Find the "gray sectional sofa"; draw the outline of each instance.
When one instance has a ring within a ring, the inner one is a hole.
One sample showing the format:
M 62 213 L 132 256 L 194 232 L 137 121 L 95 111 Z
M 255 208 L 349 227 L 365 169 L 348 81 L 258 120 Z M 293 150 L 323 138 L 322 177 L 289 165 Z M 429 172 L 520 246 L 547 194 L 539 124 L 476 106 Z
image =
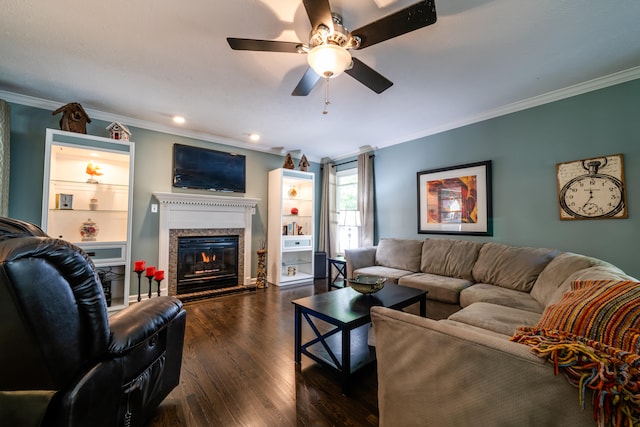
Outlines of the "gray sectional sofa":
M 377 246 L 345 251 L 348 278 L 363 274 L 383 276 L 401 285 L 427 290 L 427 318 L 379 307 L 372 308 L 378 367 L 380 426 L 513 426 L 574 426 L 595 425 L 592 408 L 581 409 L 578 403 L 578 390 L 560 376 L 553 376 L 551 367 L 531 352 L 529 347 L 509 340 L 519 326 L 535 326 L 547 306 L 560 300 L 573 281 L 602 279 L 635 280 L 610 263 L 592 257 L 546 248 L 535 248 L 449 239 L 429 238 L 424 240 L 382 239 Z

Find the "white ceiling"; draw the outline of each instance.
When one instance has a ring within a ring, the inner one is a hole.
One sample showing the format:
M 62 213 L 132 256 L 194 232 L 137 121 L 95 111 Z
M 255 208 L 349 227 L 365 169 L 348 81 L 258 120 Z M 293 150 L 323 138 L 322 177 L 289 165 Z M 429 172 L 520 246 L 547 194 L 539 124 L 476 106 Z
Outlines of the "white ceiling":
M 57 1 L 0 0 L 0 91 L 51 101 L 56 106 L 79 101 L 93 118 L 118 119 L 129 125 L 144 125 L 209 140 L 264 151 L 302 150 L 310 159 L 341 158 L 358 153 L 364 146 L 379 148 L 428 135 L 508 111 L 549 94 L 623 71 L 626 80 L 640 76 L 640 0 L 436 0 L 438 23 L 352 53 L 395 84 L 379 95 L 345 74 L 331 80 L 329 114 L 322 115 L 324 90 L 321 81 L 307 98 L 290 95 L 306 69 L 306 55 L 230 50 L 225 37 L 250 38 L 308 42 L 310 24 L 300 0 L 169 1 L 165 0 Z M 416 2 L 418 0 L 330 0 L 333 11 L 342 14 L 346 28 L 355 29 Z M 187 123 L 181 127 L 169 123 L 173 114 L 185 115 Z M 263 138 L 256 144 L 248 141 L 248 133 L 258 132 Z

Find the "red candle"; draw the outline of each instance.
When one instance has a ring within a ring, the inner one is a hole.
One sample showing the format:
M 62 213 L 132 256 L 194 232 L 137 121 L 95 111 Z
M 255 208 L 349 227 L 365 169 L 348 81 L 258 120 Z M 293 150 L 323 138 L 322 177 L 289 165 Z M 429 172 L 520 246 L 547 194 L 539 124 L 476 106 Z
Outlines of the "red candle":
M 156 271 L 156 267 L 155 266 L 151 266 L 146 268 L 146 276 L 148 277 L 152 277 L 154 276 Z
M 160 281 L 164 279 L 164 270 L 157 270 L 155 273 L 155 279 L 156 281 Z
M 146 264 L 144 260 L 139 260 L 134 262 L 134 271 L 137 272 L 144 271 L 145 269 Z

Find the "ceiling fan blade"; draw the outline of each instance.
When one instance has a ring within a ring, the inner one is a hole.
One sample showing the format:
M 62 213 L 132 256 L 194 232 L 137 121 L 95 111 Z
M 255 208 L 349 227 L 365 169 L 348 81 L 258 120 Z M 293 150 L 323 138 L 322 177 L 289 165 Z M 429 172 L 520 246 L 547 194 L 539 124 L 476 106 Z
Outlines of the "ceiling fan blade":
M 228 43 L 232 49 L 237 50 L 264 51 L 291 53 L 300 53 L 299 48 L 302 44 L 301 43 L 252 39 L 236 38 L 227 38 Z
M 300 81 L 292 93 L 292 96 L 306 96 L 309 94 L 320 79 L 320 76 L 313 71 L 309 66 L 305 73 Z
M 310 21 L 313 30 L 316 30 L 320 24 L 323 24 L 329 28 L 329 33 L 333 32 L 333 20 L 330 5 L 328 0 L 303 0 L 303 3 Z
M 375 92 L 379 94 L 381 93 L 393 85 L 393 83 L 377 72 L 356 58 L 352 58 L 353 65 L 351 69 L 345 70 L 345 73 L 349 75 Z
M 371 23 L 355 30 L 351 31 L 351 36 L 357 36 L 361 38 L 361 43 L 359 49 L 367 47 L 435 23 L 437 19 L 434 0 L 426 0 L 415 4 Z

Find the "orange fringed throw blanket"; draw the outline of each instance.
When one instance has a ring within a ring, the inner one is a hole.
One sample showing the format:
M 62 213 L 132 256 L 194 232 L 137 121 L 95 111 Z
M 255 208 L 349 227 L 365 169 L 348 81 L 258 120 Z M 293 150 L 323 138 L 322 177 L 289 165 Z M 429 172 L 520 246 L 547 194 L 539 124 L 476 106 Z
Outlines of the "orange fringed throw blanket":
M 599 426 L 640 426 L 640 355 L 632 353 L 592 340 L 566 332 L 529 327 L 521 327 L 510 340 L 529 345 L 534 353 L 553 362 L 556 376 L 560 371 L 568 378 L 570 383 L 578 387 L 580 403 L 584 409 L 584 400 L 587 389 L 593 390 L 593 405 L 595 409 L 594 417 Z

